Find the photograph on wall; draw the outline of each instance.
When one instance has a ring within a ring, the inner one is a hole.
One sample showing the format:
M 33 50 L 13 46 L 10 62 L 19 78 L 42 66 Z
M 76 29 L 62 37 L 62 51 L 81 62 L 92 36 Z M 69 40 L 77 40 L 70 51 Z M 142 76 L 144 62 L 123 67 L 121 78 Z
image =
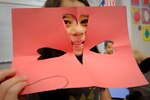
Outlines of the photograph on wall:
M 141 16 L 140 11 L 138 7 L 133 6 L 131 7 L 132 19 L 132 23 L 135 24 L 140 24 Z
M 148 24 L 147 26 L 143 26 L 142 31 L 142 35 L 143 41 L 150 41 L 150 26 Z
M 147 8 L 142 8 L 142 23 L 145 24 L 150 24 L 150 20 L 149 9 Z

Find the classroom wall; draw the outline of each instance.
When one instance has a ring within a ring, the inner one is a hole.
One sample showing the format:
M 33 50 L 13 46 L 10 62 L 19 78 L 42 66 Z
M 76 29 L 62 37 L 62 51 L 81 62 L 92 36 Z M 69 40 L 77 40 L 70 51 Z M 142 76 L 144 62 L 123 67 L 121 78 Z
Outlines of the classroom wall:
M 132 5 L 131 3 L 131 11 L 132 17 L 131 15 L 132 25 L 132 42 L 133 48 L 137 48 L 141 50 L 144 53 L 149 56 L 150 56 L 150 16 L 149 8 L 149 4 L 145 5 L 142 1 L 143 0 L 139 0 L 139 5 Z M 140 16 L 139 21 L 135 22 L 135 13 L 136 13 L 138 12 Z M 150 0 L 145 0 L 146 3 L 146 1 L 150 3 Z M 147 29 L 147 31 L 149 35 L 149 37 L 146 32 L 146 31 Z M 146 21 L 143 20 L 148 20 Z M 135 10 L 137 11 L 134 11 Z
M 12 48 L 12 25 L 11 21 L 12 23 L 11 16 L 11 9 L 14 8 L 29 8 L 42 7 L 44 3 L 45 0 L 0 0 L 0 63 L 11 62 L 12 60 L 12 51 L 13 53 Z
M 145 54 L 148 56 L 150 56 L 150 34 L 149 36 L 147 35 L 147 38 L 146 35 L 142 35 L 144 34 L 148 34 L 150 33 L 150 13 L 148 9 L 149 9 L 150 1 L 150 0 L 133 0 L 134 1 L 138 1 L 138 4 L 132 2 L 132 0 L 125 0 L 121 0 L 121 5 L 125 5 L 127 7 L 128 23 L 129 29 L 130 39 L 132 47 L 133 48 L 135 48 L 140 50 Z M 148 11 L 148 13 L 146 14 L 142 13 L 142 9 L 147 9 Z M 143 23 L 144 15 L 148 21 L 148 23 Z M 143 4 L 144 2 L 147 3 L 148 1 L 148 5 Z M 146 33 L 146 28 L 148 32 Z M 138 15 L 139 15 L 140 18 L 138 18 Z M 144 38 L 146 37 L 146 39 Z M 137 13 L 138 11 L 138 14 Z

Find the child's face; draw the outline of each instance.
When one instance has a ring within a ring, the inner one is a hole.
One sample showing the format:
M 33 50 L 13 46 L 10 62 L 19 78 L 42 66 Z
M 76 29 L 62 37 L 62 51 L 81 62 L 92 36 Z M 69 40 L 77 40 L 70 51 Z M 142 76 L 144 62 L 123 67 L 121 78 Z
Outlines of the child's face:
M 77 20 L 78 19 L 74 16 L 70 14 L 68 14 L 63 17 L 66 28 L 67 31 L 72 43 L 74 54 L 77 56 L 81 56 L 83 52 L 84 43 L 85 39 L 86 30 L 88 21 L 88 15 L 81 15 L 79 19 Z
M 112 54 L 114 51 L 113 47 L 113 43 L 109 42 L 106 47 L 106 50 L 108 54 Z
M 78 56 L 82 55 L 83 50 L 83 46 L 85 38 L 86 29 L 88 20 L 88 16 L 86 15 L 81 15 L 79 19 L 77 21 L 77 18 L 72 15 L 68 15 L 70 14 L 63 16 L 64 22 L 66 26 L 67 31 L 72 43 L 73 49 L 75 55 Z M 61 5 L 59 6 L 64 7 L 73 7 L 84 6 L 86 5 L 78 0 L 62 0 Z

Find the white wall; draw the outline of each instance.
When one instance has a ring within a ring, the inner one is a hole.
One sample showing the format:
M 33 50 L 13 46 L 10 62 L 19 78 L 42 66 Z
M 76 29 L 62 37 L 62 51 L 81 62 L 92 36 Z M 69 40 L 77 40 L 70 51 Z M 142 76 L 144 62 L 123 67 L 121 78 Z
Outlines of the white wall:
M 22 8 L 41 7 L 43 4 L 41 0 L 40 3 L 32 0 L 0 0 L 0 63 L 3 62 L 8 62 L 12 61 L 12 31 L 11 10 L 13 8 Z
M 43 5 L 46 0 L 0 0 L 0 3 L 7 3 L 11 4 L 9 3 L 14 4 L 25 5 L 25 6 L 29 5 L 27 6 L 43 6 Z

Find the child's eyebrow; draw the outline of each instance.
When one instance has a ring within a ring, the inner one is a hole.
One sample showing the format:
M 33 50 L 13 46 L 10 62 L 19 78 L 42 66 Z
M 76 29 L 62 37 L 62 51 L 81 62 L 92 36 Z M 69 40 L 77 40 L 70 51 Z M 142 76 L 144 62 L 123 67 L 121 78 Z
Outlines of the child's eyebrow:
M 71 14 L 65 14 L 64 13 L 63 18 L 69 18 L 67 17 L 71 16 L 75 18 L 75 16 Z
M 90 16 L 88 15 L 82 15 L 79 17 L 84 17 L 88 18 Z

